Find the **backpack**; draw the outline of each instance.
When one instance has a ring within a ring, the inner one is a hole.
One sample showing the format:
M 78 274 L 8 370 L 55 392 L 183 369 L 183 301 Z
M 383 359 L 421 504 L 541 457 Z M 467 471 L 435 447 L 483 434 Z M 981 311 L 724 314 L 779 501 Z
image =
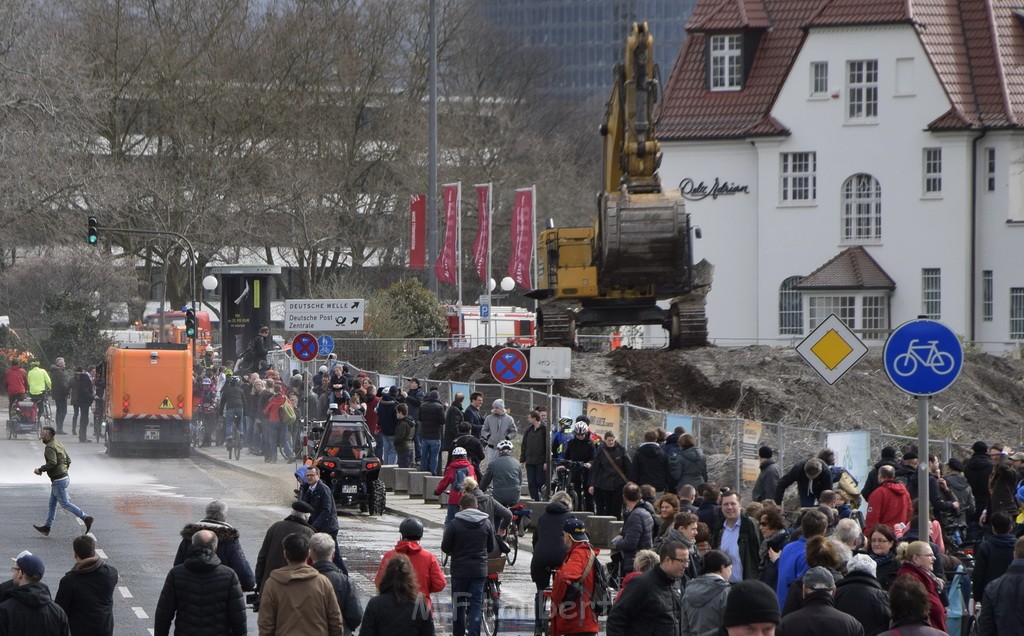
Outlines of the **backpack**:
M 612 601 L 610 589 L 611 581 L 607 568 L 597 559 L 595 554 L 591 552 L 590 560 L 580 579 L 576 584 L 580 586 L 584 595 L 588 596 L 591 609 L 596 616 L 606 616 L 609 612 L 612 605 Z M 582 588 L 582 583 L 593 568 L 594 574 L 594 584 L 592 593 L 588 594 Z
M 450 492 L 462 492 L 464 481 L 469 474 L 469 466 L 464 467 L 459 467 L 455 469 L 454 476 Z
M 296 414 L 294 409 L 288 401 L 285 401 L 279 408 L 279 415 L 282 423 L 286 425 L 294 424 L 296 420 Z
M 838 483 L 840 488 L 849 500 L 852 508 L 859 509 L 863 502 L 861 491 L 856 481 L 848 471 L 843 470 L 839 478 Z

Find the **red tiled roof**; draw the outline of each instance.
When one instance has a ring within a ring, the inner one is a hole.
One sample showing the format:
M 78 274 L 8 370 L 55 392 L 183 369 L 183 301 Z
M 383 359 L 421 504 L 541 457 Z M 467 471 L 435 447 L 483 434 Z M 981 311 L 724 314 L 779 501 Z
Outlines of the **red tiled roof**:
M 1014 13 L 1024 0 L 699 0 L 687 28 L 689 33 L 668 83 L 658 115 L 659 134 L 664 139 L 706 139 L 788 134 L 786 123 L 771 118 L 771 110 L 805 38 L 807 27 L 913 23 L 928 57 L 953 106 L 949 112 L 927 124 L 930 130 L 949 130 L 979 127 L 1013 127 L 1024 125 L 1024 20 Z M 762 33 L 743 90 L 727 92 L 706 89 L 706 42 L 708 31 L 758 30 Z
M 861 246 L 854 246 L 844 250 L 795 285 L 794 290 L 841 289 L 895 289 L 895 282 Z

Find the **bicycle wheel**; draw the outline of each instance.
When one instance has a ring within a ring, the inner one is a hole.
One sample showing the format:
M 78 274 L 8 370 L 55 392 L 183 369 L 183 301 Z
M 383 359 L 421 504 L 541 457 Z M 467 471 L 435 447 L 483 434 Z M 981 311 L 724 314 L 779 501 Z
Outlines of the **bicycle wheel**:
M 489 579 L 485 584 L 483 595 L 483 613 L 481 625 L 481 633 L 489 636 L 493 636 L 499 633 L 499 608 L 500 588 L 498 582 Z
M 896 357 L 893 363 L 893 369 L 896 374 L 900 376 L 905 377 L 912 375 L 916 371 L 918 364 L 917 360 L 909 351 Z
M 505 555 L 507 563 L 510 565 L 514 565 L 517 559 L 519 547 L 519 538 L 517 528 L 515 525 L 511 525 L 506 533 L 506 537 L 505 538 L 510 548 L 509 552 Z
M 947 352 L 937 352 L 933 359 L 931 367 L 934 372 L 939 375 L 945 375 L 953 371 L 955 365 L 955 361 L 952 355 Z

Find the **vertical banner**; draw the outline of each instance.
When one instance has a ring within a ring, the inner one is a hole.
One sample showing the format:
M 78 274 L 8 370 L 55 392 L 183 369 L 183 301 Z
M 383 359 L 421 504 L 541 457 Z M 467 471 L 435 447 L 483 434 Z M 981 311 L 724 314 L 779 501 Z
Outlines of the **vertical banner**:
M 475 185 L 477 195 L 478 213 L 478 227 L 473 246 L 473 261 L 480 280 L 486 283 L 488 278 L 487 265 L 489 248 L 490 226 L 490 204 L 492 184 Z
M 511 222 L 511 249 L 508 267 L 508 275 L 520 286 L 526 289 L 532 289 L 531 276 L 531 267 L 533 255 L 534 227 L 534 200 L 532 188 L 516 190 Z
M 445 240 L 435 264 L 435 273 L 438 280 L 449 284 L 456 284 L 457 248 L 459 229 L 459 208 L 461 189 L 461 183 L 443 185 L 443 207 L 445 215 Z
M 419 194 L 411 196 L 410 207 L 410 235 L 409 268 L 415 270 L 421 270 L 425 268 L 426 260 L 425 232 L 426 228 L 426 195 Z

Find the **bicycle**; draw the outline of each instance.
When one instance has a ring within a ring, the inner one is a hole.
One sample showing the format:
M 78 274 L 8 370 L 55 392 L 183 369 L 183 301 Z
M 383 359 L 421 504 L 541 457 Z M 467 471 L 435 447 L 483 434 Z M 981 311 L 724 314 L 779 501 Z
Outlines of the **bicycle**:
M 532 512 L 522 504 L 518 504 L 509 508 L 513 516 L 513 520 L 506 531 L 505 540 L 510 548 L 505 557 L 509 565 L 514 565 L 517 559 L 519 548 L 519 538 L 525 534 L 525 530 Z
M 562 490 L 567 492 L 571 497 L 573 505 L 573 510 L 583 510 L 583 504 L 587 502 L 587 495 L 580 471 L 587 470 L 583 462 L 568 460 L 561 460 L 555 470 L 554 483 L 554 492 Z
M 46 427 L 53 427 L 53 420 L 48 401 L 49 393 L 42 393 L 44 394 L 30 396 L 32 402 L 36 404 L 37 408 L 37 421 L 39 425 L 39 431 Z
M 191 426 L 191 438 L 190 443 L 193 448 L 198 448 L 202 446 L 205 433 L 205 429 L 202 416 L 193 419 Z
M 499 615 L 501 591 L 500 586 L 500 575 L 506 563 L 505 557 L 488 558 L 488 574 L 484 584 L 482 601 L 483 605 L 482 612 L 481 633 L 489 636 L 493 636 L 499 633 Z
M 919 365 L 923 365 L 939 375 L 945 375 L 953 371 L 955 364 L 954 358 L 950 353 L 938 350 L 938 340 L 930 340 L 927 345 L 918 344 L 919 339 L 911 339 L 906 352 L 899 355 L 893 360 L 893 371 L 898 375 L 904 377 L 911 376 L 916 372 Z M 926 354 L 924 358 L 921 354 L 922 351 Z

